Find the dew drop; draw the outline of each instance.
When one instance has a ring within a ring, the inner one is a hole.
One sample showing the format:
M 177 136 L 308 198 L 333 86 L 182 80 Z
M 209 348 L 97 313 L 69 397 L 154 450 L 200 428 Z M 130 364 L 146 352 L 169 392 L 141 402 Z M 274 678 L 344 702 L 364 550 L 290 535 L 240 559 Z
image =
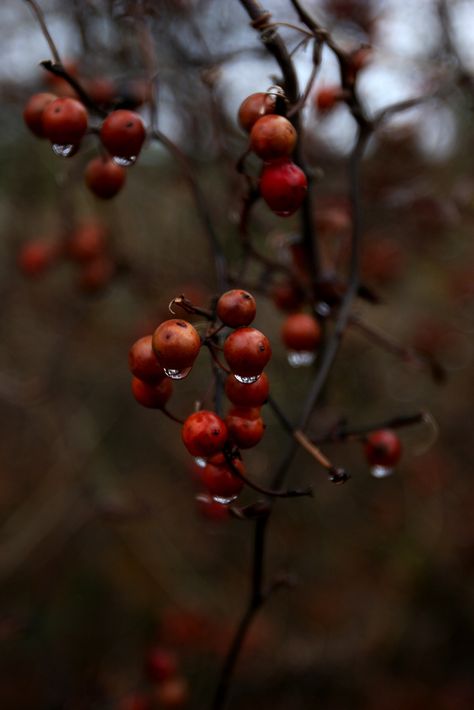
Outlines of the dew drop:
M 295 368 L 309 366 L 314 363 L 316 356 L 315 352 L 309 351 L 289 351 L 287 357 L 288 361 L 291 366 Z
M 329 305 L 325 302 L 322 301 L 316 304 L 316 311 L 320 316 L 325 317 L 329 316 L 331 311 L 331 309 Z
M 204 468 L 207 464 L 207 462 L 205 458 L 201 457 L 195 457 L 194 460 L 196 465 L 202 468 Z
M 388 477 L 393 474 L 394 470 L 393 467 L 389 467 L 378 465 L 374 465 L 370 470 L 371 475 L 375 478 L 380 479 Z
M 235 379 L 239 382 L 243 384 L 251 384 L 255 382 L 259 379 L 261 375 L 248 376 L 244 376 L 240 375 L 234 373 L 233 375 Z
M 175 380 L 179 380 L 183 379 L 188 375 L 191 370 L 191 366 L 182 370 L 176 369 L 168 369 L 164 368 L 165 375 L 171 379 Z
M 75 149 L 75 144 L 52 144 L 52 149 L 55 155 L 61 157 L 66 158 L 72 155 Z
M 113 159 L 112 157 L 114 163 L 121 167 L 129 167 L 135 164 L 136 160 L 137 160 L 137 156 L 131 156 L 127 157 L 119 156 L 113 156 Z
M 213 500 L 218 503 L 224 505 L 226 505 L 232 502 L 237 499 L 237 496 L 226 497 L 218 496 L 214 495 L 215 496 L 212 496 Z

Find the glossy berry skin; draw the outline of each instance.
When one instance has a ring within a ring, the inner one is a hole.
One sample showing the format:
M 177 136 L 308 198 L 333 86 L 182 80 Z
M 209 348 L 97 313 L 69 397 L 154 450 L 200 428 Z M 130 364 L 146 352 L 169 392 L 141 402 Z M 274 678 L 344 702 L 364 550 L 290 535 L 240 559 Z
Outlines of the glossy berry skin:
M 135 157 L 139 154 L 144 142 L 146 135 L 145 127 L 141 118 L 136 112 L 121 109 L 112 112 L 103 122 L 100 132 L 100 137 L 103 144 L 112 156 L 127 158 Z
M 67 242 L 67 254 L 71 260 L 82 263 L 93 260 L 104 254 L 107 242 L 107 232 L 103 225 L 97 222 L 88 222 L 80 225 L 76 229 L 70 236 Z
M 146 408 L 159 409 L 163 408 L 172 395 L 173 389 L 172 381 L 166 378 L 156 383 L 146 382 L 135 377 L 132 377 L 132 392 L 137 402 Z
M 263 116 L 274 113 L 276 101 L 275 96 L 261 92 L 250 95 L 243 101 L 239 109 L 238 120 L 240 125 L 246 132 L 250 132 L 256 121 Z
M 203 493 L 196 496 L 196 500 L 199 512 L 204 517 L 209 520 L 216 521 L 221 521 L 229 518 L 229 510 L 226 505 L 215 501 L 209 493 Z
M 185 421 L 182 428 L 182 439 L 185 446 L 191 455 L 205 458 L 210 457 L 222 450 L 227 440 L 227 428 L 225 423 L 218 415 L 211 411 L 201 410 L 190 415 Z
M 319 112 L 323 113 L 328 112 L 342 99 L 342 92 L 340 86 L 327 86 L 320 89 L 316 96 L 316 106 Z
M 269 393 L 269 379 L 264 371 L 256 382 L 247 384 L 239 382 L 232 374 L 228 376 L 225 383 L 225 392 L 229 400 L 235 405 L 246 407 L 260 407 L 267 401 Z
M 62 145 L 67 145 L 71 144 L 77 146 L 85 135 L 88 125 L 88 117 L 86 109 L 78 100 L 71 98 L 58 98 L 45 106 L 42 116 L 42 121 L 43 133 L 52 143 Z
M 39 138 L 44 138 L 45 136 L 43 128 L 43 114 L 45 107 L 57 98 L 54 94 L 42 92 L 31 96 L 26 105 L 23 114 L 24 121 L 33 134 Z
M 156 357 L 152 347 L 152 335 L 147 335 L 137 340 L 130 349 L 128 357 L 129 371 L 136 377 L 144 381 L 151 383 L 157 383 L 166 377 L 166 376 Z
M 392 467 L 396 465 L 401 457 L 402 449 L 400 440 L 396 433 L 390 430 L 378 430 L 367 435 L 364 444 L 365 455 L 369 464 L 373 466 L 377 466 Z
M 270 359 L 272 353 L 269 341 L 264 334 L 254 328 L 246 327 L 244 328 L 239 328 L 228 336 L 224 344 L 224 356 L 229 366 L 233 373 L 245 377 L 252 377 L 260 374 Z
M 195 329 L 189 322 L 179 319 L 170 319 L 160 324 L 153 334 L 152 339 L 152 345 L 156 356 L 161 366 L 165 369 L 183 370 L 192 366 L 199 352 L 201 345 L 201 340 L 199 335 Z
M 126 177 L 126 170 L 110 159 L 96 158 L 89 162 L 86 168 L 84 177 L 86 185 L 93 194 L 102 199 L 111 199 L 120 191 L 125 183 Z
M 284 160 L 265 165 L 261 173 L 259 186 L 261 195 L 271 210 L 280 216 L 289 216 L 295 212 L 301 205 L 305 197 L 307 190 L 307 179 L 304 173 L 299 167 L 289 160 Z
M 250 135 L 250 147 L 253 152 L 264 161 L 271 161 L 287 157 L 291 155 L 296 145 L 297 135 L 296 131 L 290 121 L 283 116 L 275 115 L 266 115 L 256 121 L 252 128 Z
M 233 407 L 230 411 L 225 421 L 228 429 L 230 439 L 238 447 L 242 449 L 251 448 L 258 444 L 264 435 L 265 427 L 258 408 L 242 407 Z
M 18 267 L 24 275 L 32 278 L 37 277 L 46 271 L 54 262 L 57 256 L 58 251 L 55 245 L 38 240 L 29 242 L 23 245 L 18 255 Z
M 296 313 L 288 316 L 284 322 L 281 331 L 282 339 L 285 345 L 290 350 L 297 351 L 312 351 L 316 349 L 321 339 L 321 329 L 319 323 L 313 316 L 303 313 Z
M 176 654 L 168 649 L 157 646 L 149 650 L 146 660 L 146 669 L 149 679 L 153 682 L 161 682 L 169 679 L 176 675 L 178 668 L 178 662 Z
M 232 471 L 228 464 L 225 462 L 218 464 L 209 463 L 202 469 L 201 476 L 201 480 L 204 486 L 212 496 L 224 498 L 232 498 L 239 495 L 245 483 L 237 476 Z M 238 459 L 233 459 L 233 465 L 239 472 L 244 473 L 244 468 L 243 463 Z
M 223 294 L 219 299 L 217 303 L 217 315 L 222 322 L 229 327 L 236 328 L 249 325 L 254 320 L 256 313 L 256 304 L 255 300 L 251 294 L 245 291 L 238 289 L 234 289 Z

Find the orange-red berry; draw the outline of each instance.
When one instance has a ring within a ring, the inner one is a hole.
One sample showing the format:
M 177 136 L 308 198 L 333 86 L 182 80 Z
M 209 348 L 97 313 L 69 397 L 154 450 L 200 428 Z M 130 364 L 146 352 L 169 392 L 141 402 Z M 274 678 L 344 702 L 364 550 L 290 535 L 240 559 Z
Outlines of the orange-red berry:
M 297 137 L 297 133 L 290 121 L 284 117 L 279 115 L 266 115 L 256 121 L 253 125 L 250 136 L 250 146 L 252 151 L 264 161 L 270 161 L 290 156 L 295 148 Z
M 173 383 L 167 378 L 155 383 L 146 382 L 136 377 L 132 377 L 132 392 L 137 402 L 143 406 L 149 408 L 159 409 L 163 408 L 172 395 L 173 389 Z
M 344 97 L 340 86 L 325 86 L 320 89 L 316 95 L 315 103 L 318 110 L 322 113 L 328 112 Z
M 319 345 L 321 338 L 321 328 L 318 321 L 311 315 L 303 313 L 295 313 L 287 317 L 283 324 L 281 333 L 283 342 L 288 349 L 295 351 L 312 351 Z
M 269 383 L 267 375 L 263 372 L 257 381 L 247 384 L 239 382 L 232 374 L 228 376 L 225 383 L 225 391 L 228 398 L 235 405 L 246 407 L 259 407 L 267 401 L 269 393 Z
M 152 339 L 152 345 L 156 356 L 161 366 L 166 370 L 182 371 L 192 366 L 199 352 L 201 345 L 201 340 L 199 335 L 195 328 L 187 321 L 179 319 L 170 319 L 160 324 L 153 334 Z
M 305 297 L 304 293 L 300 287 L 290 281 L 286 281 L 275 284 L 271 289 L 270 294 L 275 305 L 279 309 L 283 311 L 292 311 L 303 303 Z
M 46 271 L 56 259 L 58 252 L 57 246 L 40 240 L 35 240 L 27 243 L 22 246 L 18 255 L 18 266 L 24 275 L 30 277 L 37 277 Z
M 202 483 L 211 495 L 223 499 L 231 499 L 239 495 L 245 483 L 234 473 L 228 463 L 225 461 L 218 464 L 209 463 L 202 469 L 201 476 Z M 234 458 L 231 465 L 241 473 L 244 473 L 244 467 L 242 461 Z
M 102 199 L 109 199 L 115 196 L 122 188 L 126 179 L 126 170 L 110 159 L 104 159 L 99 157 L 92 160 L 87 165 L 84 176 L 87 187 L 98 197 Z
M 88 116 L 85 107 L 78 100 L 71 98 L 58 98 L 44 106 L 42 117 L 42 125 L 44 136 L 49 139 L 52 143 L 60 145 L 78 145 L 87 131 L 88 123 Z
M 219 299 L 217 303 L 217 314 L 220 320 L 226 325 L 233 328 L 249 325 L 254 319 L 256 314 L 256 304 L 255 300 L 251 294 L 245 291 L 238 289 L 234 289 L 223 294 Z
M 100 137 L 103 144 L 112 156 L 126 159 L 130 159 L 138 156 L 145 140 L 146 134 L 144 123 L 139 115 L 132 111 L 122 109 L 111 112 L 103 123 L 100 132 Z
M 225 423 L 218 415 L 211 411 L 202 410 L 189 415 L 182 426 L 182 439 L 185 446 L 191 455 L 206 458 L 214 455 L 222 450 L 227 440 L 227 428 Z
M 242 377 L 252 377 L 260 375 L 266 365 L 270 359 L 272 353 L 270 343 L 267 337 L 257 329 L 249 327 L 244 327 L 236 330 L 227 337 L 224 346 L 224 355 L 233 373 Z
M 239 123 L 245 131 L 250 132 L 255 122 L 260 118 L 268 114 L 273 114 L 275 110 L 276 99 L 274 95 L 259 92 L 250 95 L 243 101 L 239 109 L 238 116 Z
M 157 359 L 152 347 L 152 335 L 148 335 L 142 337 L 135 342 L 130 349 L 128 357 L 129 368 L 131 373 L 136 377 L 147 382 L 157 382 L 162 380 L 166 376 L 162 368 Z
M 48 105 L 58 97 L 51 93 L 41 92 L 31 96 L 26 105 L 23 113 L 24 121 L 33 134 L 39 138 L 44 138 L 45 136 L 43 126 L 43 112 L 47 105 Z
M 369 464 L 375 466 L 392 467 L 396 465 L 401 457 L 402 449 L 400 440 L 396 433 L 389 429 L 375 431 L 369 434 L 366 438 L 364 444 L 365 454 Z
M 91 221 L 78 226 L 70 236 L 67 242 L 67 254 L 73 261 L 82 262 L 90 261 L 104 254 L 107 242 L 107 232 L 104 226 L 98 222 Z
M 307 190 L 307 179 L 305 174 L 299 167 L 289 160 L 282 160 L 277 162 L 266 164 L 261 173 L 259 186 L 261 195 L 267 204 L 274 212 L 280 216 L 289 216 L 295 212 L 301 205 L 305 197 Z
M 265 426 L 261 417 L 259 408 L 243 407 L 233 407 L 225 419 L 228 430 L 230 440 L 240 448 L 244 449 L 251 448 L 257 444 L 262 438 L 265 431 Z

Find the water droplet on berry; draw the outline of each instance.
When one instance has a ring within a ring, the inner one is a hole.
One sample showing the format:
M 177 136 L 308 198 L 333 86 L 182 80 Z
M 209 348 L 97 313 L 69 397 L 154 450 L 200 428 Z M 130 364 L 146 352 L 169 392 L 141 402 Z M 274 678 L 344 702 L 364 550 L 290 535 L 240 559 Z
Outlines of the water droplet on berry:
M 315 352 L 309 351 L 289 351 L 287 357 L 288 361 L 291 366 L 295 368 L 309 366 L 314 363 L 316 356 Z
M 393 467 L 389 467 L 378 465 L 374 465 L 370 470 L 371 475 L 376 478 L 379 479 L 385 478 L 393 474 L 394 470 Z
M 207 464 L 207 462 L 205 458 L 201 457 L 195 457 L 194 460 L 196 465 L 202 468 L 204 468 Z
M 279 211 L 275 212 L 276 215 L 282 217 L 287 217 L 292 215 L 293 213 L 293 211 Z
M 114 163 L 121 167 L 129 167 L 135 164 L 136 160 L 137 160 L 137 156 L 122 157 L 123 156 L 113 156 L 113 159 L 112 157 Z
M 322 301 L 316 304 L 316 311 L 320 316 L 325 317 L 329 316 L 331 309 L 329 305 L 325 302 Z
M 226 497 L 218 496 L 214 495 L 215 496 L 212 496 L 213 500 L 218 503 L 224 505 L 226 505 L 232 502 L 237 499 L 237 496 Z
M 52 149 L 55 155 L 65 158 L 69 157 L 73 152 L 75 148 L 74 144 L 52 144 Z
M 182 370 L 176 369 L 168 369 L 164 368 L 165 375 L 171 379 L 175 380 L 179 380 L 183 379 L 188 375 L 191 370 L 191 366 Z
M 251 384 L 255 382 L 259 379 L 261 375 L 249 376 L 244 376 L 233 373 L 234 378 L 239 382 L 243 384 Z

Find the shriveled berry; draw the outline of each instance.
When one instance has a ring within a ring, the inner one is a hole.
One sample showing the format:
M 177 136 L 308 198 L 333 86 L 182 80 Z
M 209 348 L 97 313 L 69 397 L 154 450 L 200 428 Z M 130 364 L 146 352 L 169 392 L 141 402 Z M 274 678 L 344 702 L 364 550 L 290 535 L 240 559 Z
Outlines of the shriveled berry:
M 387 429 L 375 431 L 367 435 L 364 444 L 365 453 L 367 460 L 371 465 L 376 466 L 392 467 L 396 465 L 401 457 L 402 449 L 400 440 L 396 433 Z
M 265 426 L 261 417 L 259 408 L 241 407 L 233 407 L 225 419 L 228 430 L 230 440 L 240 448 L 245 449 L 255 446 L 262 438 L 265 430 Z
M 155 646 L 149 650 L 146 660 L 146 670 L 149 677 L 152 682 L 162 682 L 176 675 L 178 668 L 178 662 L 176 654 L 172 651 L 166 648 L 159 646 Z
M 137 340 L 132 346 L 129 352 L 128 360 L 130 372 L 136 377 L 147 382 L 151 383 L 160 381 L 166 377 L 164 372 L 156 357 L 152 347 L 152 335 L 147 335 Z
M 280 216 L 289 216 L 295 212 L 301 205 L 305 197 L 307 190 L 307 179 L 305 174 L 299 167 L 289 160 L 282 160 L 277 162 L 266 164 L 261 173 L 259 186 L 261 195 L 267 204 L 274 212 Z
M 220 320 L 226 325 L 233 328 L 249 325 L 254 319 L 256 314 L 256 302 L 252 295 L 244 290 L 234 289 L 223 294 L 219 299 L 217 303 L 217 314 Z
M 134 376 L 132 382 L 132 392 L 137 402 L 143 406 L 149 408 L 159 409 L 163 408 L 172 395 L 173 389 L 172 381 L 166 378 L 156 383 L 145 382 Z
M 201 340 L 199 335 L 195 328 L 188 322 L 180 319 L 170 319 L 160 324 L 153 334 L 152 339 L 152 345 L 156 356 L 161 366 L 165 369 L 170 369 L 181 371 L 192 366 L 199 352 L 201 345 Z
M 257 381 L 247 384 L 239 382 L 232 374 L 228 376 L 225 383 L 225 391 L 228 398 L 233 404 L 246 407 L 259 407 L 267 401 L 269 393 L 269 383 L 267 375 L 263 372 Z
M 283 342 L 288 349 L 295 351 L 313 351 L 318 345 L 321 339 L 321 328 L 318 321 L 311 315 L 303 313 L 296 313 L 288 316 L 283 324 L 281 333 Z
M 255 122 L 264 115 L 273 114 L 275 110 L 276 101 L 276 97 L 267 93 L 259 92 L 250 95 L 243 101 L 239 109 L 238 116 L 239 123 L 245 131 L 250 132 Z
M 111 159 L 96 158 L 89 162 L 86 168 L 84 177 L 87 187 L 98 197 L 102 199 L 110 199 L 116 195 L 122 188 L 126 179 L 126 170 L 122 167 L 118 165 Z
M 252 128 L 250 136 L 250 146 L 252 151 L 264 161 L 270 161 L 290 156 L 295 148 L 297 137 L 297 133 L 290 121 L 284 117 L 279 115 L 266 115 L 256 121 Z
M 240 376 L 248 377 L 259 376 L 270 359 L 272 353 L 270 343 L 267 337 L 257 329 L 249 327 L 244 327 L 236 330 L 227 337 L 224 346 L 224 355 L 233 373 Z
M 221 451 L 227 440 L 227 428 L 225 423 L 218 415 L 211 411 L 201 410 L 190 415 L 185 421 L 182 428 L 182 439 L 185 446 L 191 455 L 207 458 Z
M 129 159 L 138 156 L 143 145 L 146 135 L 145 127 L 141 118 L 137 113 L 123 109 L 112 111 L 103 123 L 100 132 L 100 137 L 103 144 L 112 156 L 125 158 Z
M 52 143 L 62 145 L 78 145 L 87 131 L 88 123 L 88 116 L 85 107 L 78 100 L 71 98 L 58 98 L 47 104 L 43 111 L 42 118 L 42 128 L 45 137 L 49 139 Z
M 43 126 L 43 114 L 44 110 L 52 101 L 56 100 L 57 96 L 51 93 L 41 92 L 31 96 L 26 105 L 23 113 L 24 121 L 33 134 L 39 138 L 44 138 L 45 136 Z
M 232 499 L 240 493 L 245 483 L 234 473 L 228 463 L 225 462 L 221 464 L 216 464 L 208 463 L 202 470 L 201 479 L 204 486 L 212 496 L 218 497 L 224 499 Z M 244 467 L 242 461 L 234 458 L 231 465 L 241 473 L 244 473 Z

